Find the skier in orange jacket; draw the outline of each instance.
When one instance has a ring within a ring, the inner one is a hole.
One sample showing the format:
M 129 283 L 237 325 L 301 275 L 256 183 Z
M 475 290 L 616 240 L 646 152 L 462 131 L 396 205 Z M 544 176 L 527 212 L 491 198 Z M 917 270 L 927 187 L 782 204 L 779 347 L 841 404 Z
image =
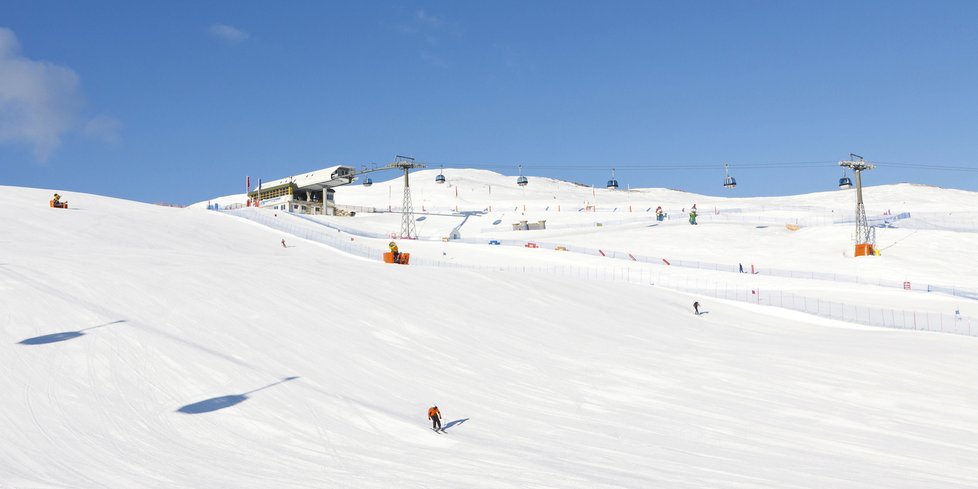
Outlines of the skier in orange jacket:
M 432 405 L 428 410 L 428 419 L 432 420 L 433 426 L 432 430 L 438 431 L 442 430 L 441 425 L 441 413 L 436 405 Z

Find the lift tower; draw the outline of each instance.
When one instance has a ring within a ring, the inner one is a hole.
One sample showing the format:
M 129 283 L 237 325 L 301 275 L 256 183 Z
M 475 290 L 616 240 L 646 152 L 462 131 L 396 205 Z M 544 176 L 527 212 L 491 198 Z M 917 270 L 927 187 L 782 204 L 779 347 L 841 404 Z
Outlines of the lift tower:
M 409 170 L 415 168 L 425 168 L 424 163 L 416 163 L 414 158 L 400 155 L 396 155 L 391 167 L 403 169 L 404 174 L 404 185 L 402 209 L 402 219 L 399 238 L 404 239 L 417 239 L 417 235 L 413 212 L 413 207 L 409 182 Z
M 374 166 L 373 168 L 361 170 L 357 175 L 392 169 L 401 169 L 404 173 L 404 188 L 402 208 L 402 221 L 400 231 L 398 237 L 404 239 L 417 239 L 417 234 L 414 222 L 413 208 L 409 183 L 409 170 L 415 168 L 424 168 L 427 166 L 422 163 L 417 163 L 413 157 L 396 155 L 394 161 L 381 167 Z M 370 186 L 373 182 L 369 178 L 364 182 L 364 186 Z
M 865 170 L 871 170 L 875 168 L 875 165 L 864 162 L 862 157 L 858 155 L 850 153 L 850 160 L 839 161 L 839 166 L 852 169 L 855 175 L 856 185 L 856 215 L 855 219 L 856 223 L 855 238 L 855 256 L 860 256 L 873 255 L 875 244 L 875 230 L 869 226 L 864 206 L 861 183 L 861 172 Z

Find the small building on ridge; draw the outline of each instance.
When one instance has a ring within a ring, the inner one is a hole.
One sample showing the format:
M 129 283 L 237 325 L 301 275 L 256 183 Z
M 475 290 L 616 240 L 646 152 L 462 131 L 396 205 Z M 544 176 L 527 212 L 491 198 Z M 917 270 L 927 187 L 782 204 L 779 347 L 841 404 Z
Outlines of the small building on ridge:
M 263 182 L 248 194 L 250 201 L 263 208 L 270 208 L 287 212 L 316 215 L 336 215 L 336 208 L 334 200 L 335 187 L 352 183 L 356 178 L 355 168 L 344 166 L 334 166 L 308 173 L 289 177 L 269 182 Z

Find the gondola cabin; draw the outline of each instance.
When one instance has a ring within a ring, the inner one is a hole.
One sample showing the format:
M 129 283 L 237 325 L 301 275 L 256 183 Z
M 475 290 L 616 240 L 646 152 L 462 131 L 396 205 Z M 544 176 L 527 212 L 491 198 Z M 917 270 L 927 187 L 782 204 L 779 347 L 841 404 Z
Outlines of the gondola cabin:
M 615 171 L 613 167 L 612 172 L 611 178 L 607 183 L 607 188 L 610 190 L 614 190 L 618 189 L 619 185 L 617 180 L 615 177 Z
M 736 187 L 736 180 L 729 175 L 729 164 L 724 164 L 725 174 L 723 185 L 726 188 L 731 189 Z

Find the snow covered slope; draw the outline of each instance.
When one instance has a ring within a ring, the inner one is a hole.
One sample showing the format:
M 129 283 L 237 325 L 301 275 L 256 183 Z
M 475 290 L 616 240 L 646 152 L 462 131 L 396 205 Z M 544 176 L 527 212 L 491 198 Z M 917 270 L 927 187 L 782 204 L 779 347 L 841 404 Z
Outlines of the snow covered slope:
M 966 488 L 978 486 L 978 400 L 974 337 L 859 327 L 772 308 L 700 298 L 656 287 L 534 274 L 387 265 L 286 236 L 290 247 L 281 247 L 282 233 L 213 211 L 161 207 L 84 194 L 67 194 L 72 210 L 50 209 L 47 190 L 0 187 L 0 220 L 8 231 L 0 236 L 0 422 L 0 488 L 351 487 L 361 488 L 654 487 Z M 471 261 L 528 261 L 527 249 L 417 242 L 418 253 Z M 445 415 L 446 434 L 430 432 L 424 411 L 435 402 Z M 617 238 L 612 226 L 601 228 L 616 246 L 636 241 L 625 225 Z M 948 270 L 970 266 L 933 256 L 934 265 Z M 595 258 L 567 253 L 553 259 L 584 262 Z M 706 314 L 693 316 L 690 304 L 699 298 Z M 908 255 L 927 246 L 907 239 Z M 758 254 L 777 252 L 755 239 Z M 717 236 L 734 243 L 737 233 Z

